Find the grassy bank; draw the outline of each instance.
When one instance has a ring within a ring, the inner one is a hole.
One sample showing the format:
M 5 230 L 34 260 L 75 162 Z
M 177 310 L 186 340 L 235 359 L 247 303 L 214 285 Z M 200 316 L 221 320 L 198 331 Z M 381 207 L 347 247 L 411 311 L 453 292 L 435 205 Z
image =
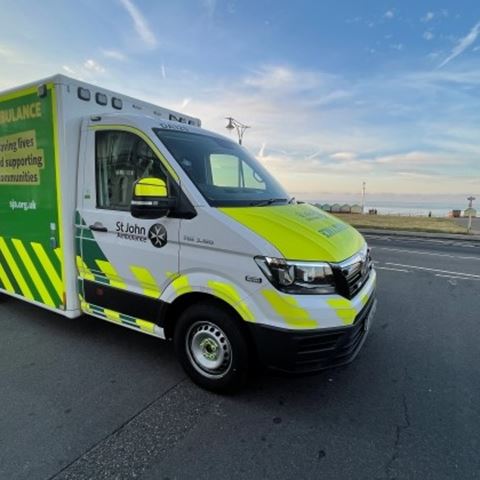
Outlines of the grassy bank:
M 398 230 L 418 232 L 465 234 L 467 233 L 467 229 L 457 224 L 449 218 L 443 218 L 389 215 L 371 215 L 349 214 L 335 214 L 342 220 L 358 228 L 366 228 L 392 230 Z

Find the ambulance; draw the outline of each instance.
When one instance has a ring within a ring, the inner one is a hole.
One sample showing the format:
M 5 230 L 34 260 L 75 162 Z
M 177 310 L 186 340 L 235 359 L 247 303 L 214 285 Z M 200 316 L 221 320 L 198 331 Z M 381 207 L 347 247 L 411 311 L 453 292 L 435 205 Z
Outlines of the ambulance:
M 223 393 L 243 386 L 251 371 L 263 366 L 290 373 L 312 372 L 352 361 L 364 343 L 376 310 L 375 275 L 369 248 L 361 234 L 337 218 L 306 203 L 297 202 L 245 148 L 225 137 L 201 128 L 201 120 L 61 75 L 56 76 L 0 93 L 0 296 L 17 298 L 72 319 L 86 314 L 174 343 L 180 363 L 191 378 L 202 387 Z

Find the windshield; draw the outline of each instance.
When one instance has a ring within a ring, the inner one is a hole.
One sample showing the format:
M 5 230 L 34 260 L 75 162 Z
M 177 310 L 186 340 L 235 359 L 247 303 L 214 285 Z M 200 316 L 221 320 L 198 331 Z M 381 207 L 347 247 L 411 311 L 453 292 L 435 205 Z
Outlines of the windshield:
M 285 191 L 257 160 L 238 144 L 228 140 L 212 136 L 182 131 L 176 131 L 164 129 L 153 129 L 157 135 L 178 163 L 212 206 L 236 206 L 286 204 L 290 199 Z

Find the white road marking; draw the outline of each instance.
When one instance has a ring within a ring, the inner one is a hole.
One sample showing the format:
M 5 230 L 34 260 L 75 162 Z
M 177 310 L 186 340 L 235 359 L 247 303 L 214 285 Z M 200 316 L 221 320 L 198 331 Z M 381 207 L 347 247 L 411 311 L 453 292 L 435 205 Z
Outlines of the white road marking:
M 460 256 L 447 254 L 443 253 L 439 253 L 424 251 L 413 250 L 405 249 L 401 249 L 386 247 L 373 247 L 374 250 L 384 250 L 396 252 L 407 253 L 426 255 L 444 257 L 459 259 L 466 260 L 473 260 L 480 261 L 480 256 L 476 257 L 472 256 Z
M 431 238 L 411 237 L 396 237 L 377 235 L 371 235 L 365 234 L 364 237 L 368 239 L 380 240 L 393 241 L 401 243 L 415 242 L 443 244 L 444 245 L 455 246 L 471 248 L 478 248 L 478 245 L 475 245 L 475 242 L 469 241 L 464 241 L 464 242 L 453 239 L 451 240 L 443 240 Z
M 400 272 L 409 273 L 411 272 L 409 270 L 401 269 L 396 268 L 382 267 L 375 265 L 375 269 L 384 270 Z
M 436 277 L 440 277 L 447 278 L 465 280 L 471 280 L 480 281 L 480 278 L 470 278 L 462 276 L 456 276 L 439 274 L 435 274 Z
M 400 264 L 389 262 L 385 262 L 386 265 L 390 265 L 394 267 L 412 268 L 413 269 L 433 272 L 436 273 L 440 273 L 459 276 L 472 278 L 476 278 L 480 279 L 480 275 L 466 273 L 464 272 L 455 272 L 438 269 L 423 267 L 414 265 L 410 265 Z

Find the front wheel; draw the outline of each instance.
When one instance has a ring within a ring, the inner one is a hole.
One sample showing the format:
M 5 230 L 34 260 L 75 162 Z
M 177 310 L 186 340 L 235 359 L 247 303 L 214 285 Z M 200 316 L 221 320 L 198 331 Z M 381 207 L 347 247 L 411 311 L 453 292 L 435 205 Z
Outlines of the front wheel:
M 180 317 L 174 333 L 175 348 L 180 362 L 187 373 L 193 381 L 204 388 L 218 392 L 226 392 L 238 389 L 244 384 L 248 376 L 249 358 L 249 350 L 247 340 L 237 318 L 233 318 L 231 313 L 212 303 L 204 303 L 190 306 Z

